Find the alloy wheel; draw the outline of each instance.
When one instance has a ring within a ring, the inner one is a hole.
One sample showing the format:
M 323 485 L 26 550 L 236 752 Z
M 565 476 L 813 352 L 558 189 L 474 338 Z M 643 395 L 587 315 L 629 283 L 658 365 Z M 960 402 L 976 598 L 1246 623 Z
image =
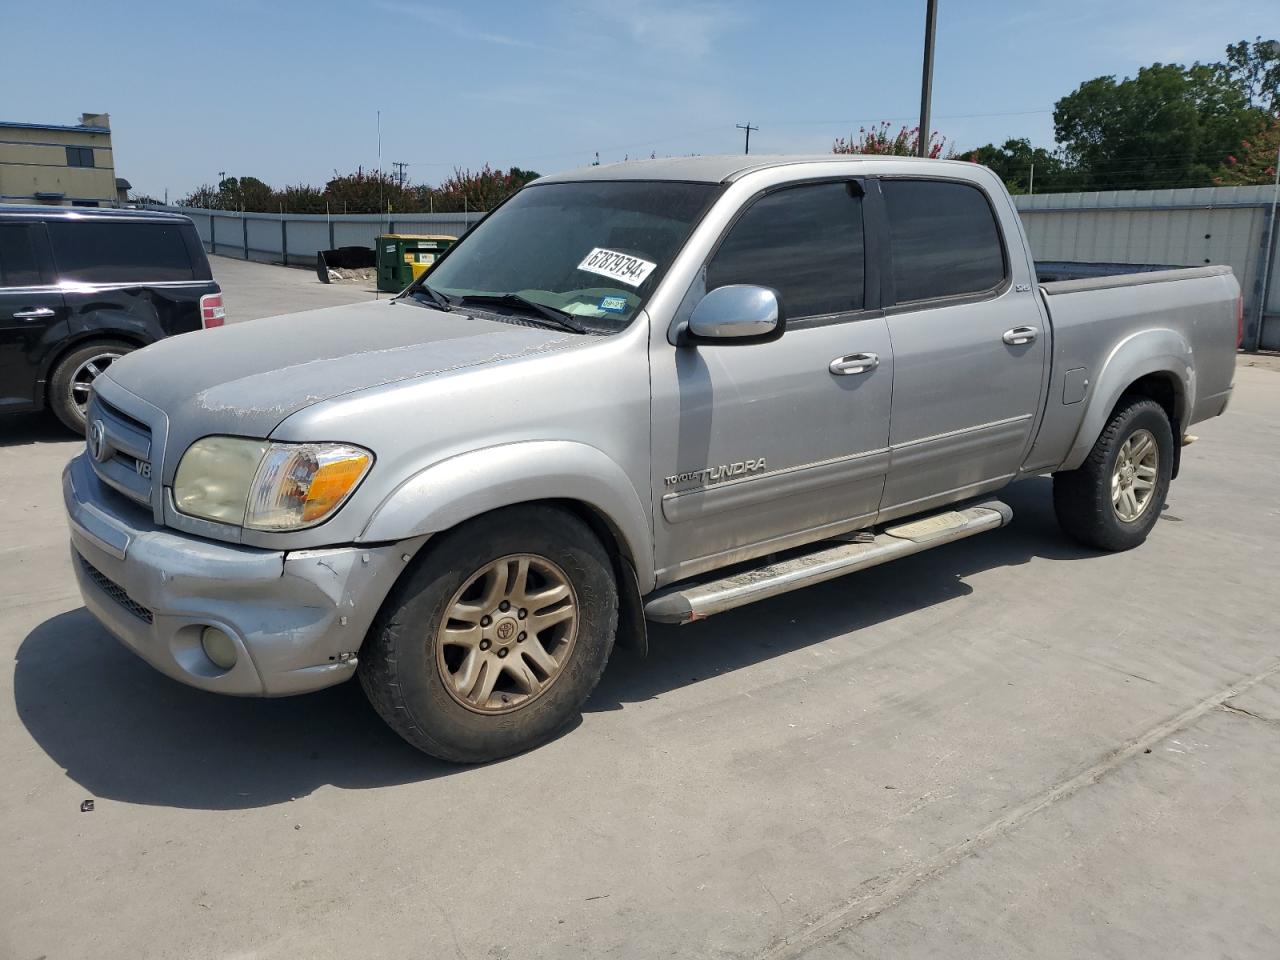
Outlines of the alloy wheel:
M 547 558 L 532 554 L 518 554 L 499 558 L 473 573 L 451 599 L 436 637 L 437 666 L 448 693 L 463 707 L 482 714 L 503 714 L 519 709 L 546 692 L 562 674 L 573 650 L 578 628 L 578 597 L 565 571 Z
M 1130 523 L 1137 521 L 1149 508 L 1154 495 L 1159 470 L 1159 449 L 1154 435 L 1145 428 L 1134 432 L 1122 445 L 1116 460 L 1111 481 L 1111 489 L 1113 508 L 1120 521 Z

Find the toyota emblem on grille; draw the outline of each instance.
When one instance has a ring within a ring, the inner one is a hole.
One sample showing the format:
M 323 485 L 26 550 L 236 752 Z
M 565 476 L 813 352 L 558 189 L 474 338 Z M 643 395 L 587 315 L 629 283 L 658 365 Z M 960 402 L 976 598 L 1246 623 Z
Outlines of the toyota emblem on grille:
M 105 427 L 102 420 L 98 419 L 91 423 L 87 437 L 87 445 L 90 456 L 96 461 L 101 462 L 105 460 L 108 449 L 105 437 Z

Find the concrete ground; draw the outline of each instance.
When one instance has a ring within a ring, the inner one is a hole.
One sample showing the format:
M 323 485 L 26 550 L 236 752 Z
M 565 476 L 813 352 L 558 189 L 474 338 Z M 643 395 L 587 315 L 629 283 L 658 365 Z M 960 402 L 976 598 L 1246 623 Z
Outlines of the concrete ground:
M 647 661 L 619 652 L 576 729 L 529 755 L 479 768 L 455 768 L 421 757 L 383 727 L 353 684 L 297 699 L 260 701 L 217 698 L 168 681 L 118 645 L 81 610 L 69 568 L 57 473 L 78 447 L 42 417 L 0 423 L 0 648 L 11 665 L 0 677 L 0 958 L 640 958 L 1275 958 L 1280 933 L 1280 629 L 1275 604 L 1280 538 L 1280 373 L 1242 361 L 1229 414 L 1198 426 L 1163 518 L 1144 547 L 1123 555 L 1097 555 L 1066 542 L 1055 528 L 1045 479 L 1008 490 L 1016 518 L 1008 528 L 684 628 L 654 627 Z M 219 262 L 230 303 L 252 312 L 253 287 Z M 295 288 L 292 270 L 267 281 Z M 236 265 L 251 279 L 273 268 Z
M 223 289 L 228 324 L 258 318 L 374 299 L 379 296 L 386 298 L 388 294 L 379 294 L 372 281 L 347 281 L 322 284 L 313 269 L 287 268 L 220 256 L 209 256 L 212 272 Z

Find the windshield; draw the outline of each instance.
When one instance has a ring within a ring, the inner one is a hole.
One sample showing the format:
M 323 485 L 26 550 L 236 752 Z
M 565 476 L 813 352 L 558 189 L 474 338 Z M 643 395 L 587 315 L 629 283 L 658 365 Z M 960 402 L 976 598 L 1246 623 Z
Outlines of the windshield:
M 582 319 L 594 328 L 610 330 L 624 327 L 654 289 L 694 225 L 719 192 L 716 185 L 675 182 L 631 181 L 558 183 L 529 186 L 476 226 L 454 250 L 422 278 L 425 284 L 453 299 L 514 294 Z

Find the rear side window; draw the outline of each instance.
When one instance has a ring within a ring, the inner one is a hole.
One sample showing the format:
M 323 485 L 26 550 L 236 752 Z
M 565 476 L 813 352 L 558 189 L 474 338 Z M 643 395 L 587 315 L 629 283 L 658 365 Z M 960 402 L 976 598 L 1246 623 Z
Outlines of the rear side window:
M 994 214 L 983 192 L 972 186 L 953 182 L 898 180 L 884 180 L 881 184 L 887 211 L 896 295 L 898 303 L 980 293 L 995 289 L 1005 278 L 1005 256 Z
M 0 229 L 0 287 L 16 287 L 41 285 L 41 278 L 33 242 L 31 226 L 23 224 L 1 224 Z
M 180 225 L 163 223 L 58 220 L 48 222 L 47 228 L 60 279 L 92 283 L 110 283 L 188 281 L 193 280 L 193 268 Z
M 786 317 L 793 318 L 853 311 L 864 307 L 864 241 L 862 198 L 855 185 L 839 182 L 790 187 L 761 197 L 738 219 L 709 263 L 706 278 L 707 291 L 730 284 L 752 284 L 777 289 Z

